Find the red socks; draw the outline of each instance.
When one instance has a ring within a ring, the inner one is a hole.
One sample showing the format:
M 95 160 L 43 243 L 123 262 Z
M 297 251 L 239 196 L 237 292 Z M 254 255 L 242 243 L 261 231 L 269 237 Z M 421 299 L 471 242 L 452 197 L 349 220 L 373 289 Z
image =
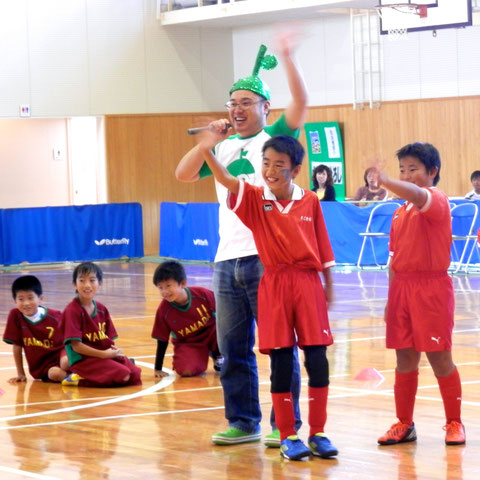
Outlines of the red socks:
M 450 423 L 451 421 L 455 421 L 461 423 L 461 399 L 462 391 L 460 378 L 456 366 L 452 373 L 446 377 L 436 377 L 438 382 L 444 406 L 446 419 L 446 423 Z
M 308 419 L 310 427 L 310 437 L 318 433 L 323 433 L 325 424 L 327 419 L 328 386 L 319 388 L 313 387 L 308 387 L 309 403 L 309 412 Z
M 271 393 L 275 417 L 275 423 L 280 432 L 280 437 L 281 441 L 292 435 L 296 435 L 295 426 L 295 420 L 292 396 L 291 392 L 287 392 L 283 393 Z
M 295 421 L 292 397 L 290 392 L 284 393 L 272 393 L 272 400 L 274 409 L 276 425 L 280 432 L 280 437 L 282 441 L 290 435 L 296 435 L 295 426 Z M 309 401 L 309 414 L 308 419 L 310 427 L 310 436 L 324 432 L 324 428 L 327 418 L 327 409 L 328 387 L 317 388 L 313 387 L 308 387 Z
M 409 425 L 413 425 L 413 416 L 415 400 L 418 384 L 418 369 L 408 373 L 403 373 L 395 372 L 395 379 L 394 392 L 397 418 L 403 423 Z

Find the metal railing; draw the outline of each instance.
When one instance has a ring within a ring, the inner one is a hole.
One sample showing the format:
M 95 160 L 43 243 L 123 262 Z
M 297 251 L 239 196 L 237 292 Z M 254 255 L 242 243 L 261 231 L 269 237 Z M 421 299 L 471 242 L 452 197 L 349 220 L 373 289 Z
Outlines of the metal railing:
M 234 3 L 246 0 L 157 0 L 157 11 L 162 13 L 177 10 L 188 8 L 197 8 L 206 6 L 226 4 L 229 3 Z

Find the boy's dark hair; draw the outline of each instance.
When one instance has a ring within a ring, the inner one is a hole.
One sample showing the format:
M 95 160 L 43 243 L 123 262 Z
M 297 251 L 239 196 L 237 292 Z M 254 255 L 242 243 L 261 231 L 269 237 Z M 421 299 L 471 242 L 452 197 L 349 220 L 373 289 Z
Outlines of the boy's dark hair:
M 439 152 L 432 144 L 416 142 L 407 145 L 398 150 L 396 155 L 399 161 L 400 160 L 405 157 L 410 156 L 419 160 L 426 168 L 428 174 L 432 168 L 437 168 L 437 173 L 433 180 L 433 185 L 436 186 L 440 178 L 441 161 Z
M 179 262 L 175 261 L 166 261 L 157 266 L 153 276 L 153 282 L 156 287 L 160 281 L 173 280 L 180 284 L 186 280 L 186 273 L 184 267 Z
M 73 275 L 73 283 L 76 284 L 77 278 L 81 276 L 87 275 L 91 273 L 95 274 L 99 282 L 102 282 L 103 278 L 103 273 L 99 266 L 91 262 L 83 262 L 77 266 L 74 270 Z
M 42 296 L 43 292 L 41 284 L 39 280 L 36 276 L 30 275 L 25 275 L 18 278 L 13 282 L 11 287 L 13 299 L 15 300 L 16 296 L 19 291 L 30 291 L 34 292 L 38 296 Z
M 278 135 L 267 140 L 263 146 L 262 151 L 262 155 L 269 148 L 275 149 L 274 150 L 279 153 L 283 153 L 289 156 L 292 164 L 292 169 L 297 166 L 302 164 L 303 159 L 305 152 L 303 147 L 298 140 L 288 136 L 282 135 Z
M 314 168 L 314 169 L 312 173 L 312 183 L 313 181 L 314 190 L 317 190 L 319 187 L 318 181 L 316 177 L 318 173 L 326 172 L 327 174 L 327 178 L 325 184 L 326 185 L 334 186 L 333 185 L 333 178 L 331 169 L 327 166 L 323 164 L 321 164 Z
M 477 178 L 480 178 L 480 170 L 476 170 L 472 172 L 470 179 L 470 181 L 472 181 Z

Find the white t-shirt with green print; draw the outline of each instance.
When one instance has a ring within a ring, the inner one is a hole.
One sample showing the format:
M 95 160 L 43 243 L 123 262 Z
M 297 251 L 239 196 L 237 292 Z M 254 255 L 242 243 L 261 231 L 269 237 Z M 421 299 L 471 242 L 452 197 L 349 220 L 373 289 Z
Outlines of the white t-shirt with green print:
M 262 158 L 262 148 L 265 142 L 273 136 L 282 134 L 298 138 L 299 130 L 292 130 L 286 123 L 284 114 L 273 125 L 267 126 L 255 135 L 243 138 L 237 135 L 228 138 L 215 146 L 214 153 L 219 162 L 226 167 L 231 174 L 246 181 L 252 185 L 261 186 L 265 185 L 261 174 Z M 215 262 L 233 259 L 258 254 L 251 232 L 226 205 L 228 190 L 215 180 L 217 196 L 220 205 L 219 210 L 219 230 L 220 240 L 216 255 Z M 200 177 L 211 175 L 211 171 L 205 163 L 200 172 Z

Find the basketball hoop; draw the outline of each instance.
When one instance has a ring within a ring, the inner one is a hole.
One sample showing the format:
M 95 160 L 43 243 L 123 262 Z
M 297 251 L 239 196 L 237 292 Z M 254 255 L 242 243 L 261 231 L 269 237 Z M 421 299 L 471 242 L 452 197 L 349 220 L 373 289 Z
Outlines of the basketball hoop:
M 392 4 L 378 5 L 375 7 L 380 18 L 382 18 L 382 10 L 388 8 L 396 11 L 400 13 L 409 14 L 417 14 L 420 18 L 424 18 L 428 16 L 428 9 L 427 5 L 423 5 L 410 3 L 398 3 L 396 4 Z
M 389 9 L 394 11 L 400 13 L 411 15 L 417 15 L 421 18 L 426 18 L 428 14 L 428 10 L 427 5 L 422 5 L 410 3 L 398 3 L 396 4 L 392 4 L 378 5 L 375 7 L 377 11 L 379 18 L 382 19 L 383 17 L 384 9 Z M 407 28 L 399 27 L 399 28 L 388 29 L 388 39 L 391 41 L 402 40 L 407 38 L 408 31 Z

